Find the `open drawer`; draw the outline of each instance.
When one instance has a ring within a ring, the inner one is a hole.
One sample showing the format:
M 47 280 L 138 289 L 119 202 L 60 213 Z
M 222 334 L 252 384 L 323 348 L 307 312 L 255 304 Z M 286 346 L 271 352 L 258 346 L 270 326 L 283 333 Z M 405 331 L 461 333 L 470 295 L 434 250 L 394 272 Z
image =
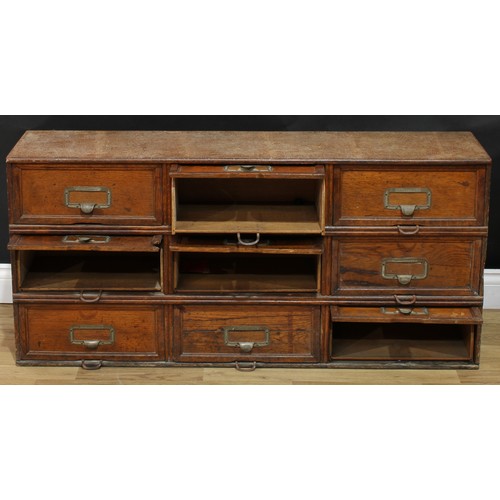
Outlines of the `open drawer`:
M 426 361 L 472 361 L 474 354 L 474 345 L 482 320 L 480 310 L 476 308 L 381 307 L 341 307 L 331 306 L 332 329 L 331 340 L 331 360 L 349 360 Z
M 14 235 L 9 244 L 9 249 L 13 251 L 17 278 L 16 283 L 18 291 L 82 291 L 86 290 L 109 291 L 161 291 L 161 236 L 114 236 L 92 235 L 38 236 Z
M 197 235 L 176 236 L 170 245 L 170 250 L 173 254 L 174 270 L 174 293 L 191 292 L 230 293 L 238 292 L 281 293 L 315 293 L 319 291 L 321 280 L 321 257 L 323 250 L 322 242 L 315 238 L 294 238 L 276 235 L 267 235 L 252 242 L 232 235 L 201 236 Z
M 174 233 L 246 233 L 323 234 L 325 225 L 324 206 L 324 167 L 288 167 L 257 165 L 228 165 L 208 167 L 183 167 L 171 172 L 172 182 L 172 229 Z

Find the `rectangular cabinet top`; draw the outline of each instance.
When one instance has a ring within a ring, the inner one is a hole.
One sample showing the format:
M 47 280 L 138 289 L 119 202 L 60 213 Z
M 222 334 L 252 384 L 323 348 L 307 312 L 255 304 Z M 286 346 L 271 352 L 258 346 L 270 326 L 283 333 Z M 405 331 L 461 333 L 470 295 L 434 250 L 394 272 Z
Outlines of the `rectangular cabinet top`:
M 121 162 L 248 163 L 267 163 L 308 164 L 319 163 L 455 163 L 483 164 L 492 161 L 471 132 L 273 132 L 213 131 L 27 131 L 10 153 L 7 159 L 9 163 L 84 162 Z

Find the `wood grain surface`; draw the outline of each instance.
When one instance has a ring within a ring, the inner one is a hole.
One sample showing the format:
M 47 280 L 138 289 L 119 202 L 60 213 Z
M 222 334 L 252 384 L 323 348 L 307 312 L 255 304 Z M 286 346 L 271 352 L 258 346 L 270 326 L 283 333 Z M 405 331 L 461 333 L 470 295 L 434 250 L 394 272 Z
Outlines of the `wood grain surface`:
M 208 131 L 183 132 L 175 131 L 27 131 L 8 156 L 8 162 L 40 162 L 49 161 L 60 162 L 141 161 L 164 162 L 187 161 L 192 163 L 207 162 L 281 162 L 285 163 L 358 162 L 434 162 L 487 163 L 491 160 L 470 132 L 417 132 L 413 133 L 391 132 L 264 132 Z

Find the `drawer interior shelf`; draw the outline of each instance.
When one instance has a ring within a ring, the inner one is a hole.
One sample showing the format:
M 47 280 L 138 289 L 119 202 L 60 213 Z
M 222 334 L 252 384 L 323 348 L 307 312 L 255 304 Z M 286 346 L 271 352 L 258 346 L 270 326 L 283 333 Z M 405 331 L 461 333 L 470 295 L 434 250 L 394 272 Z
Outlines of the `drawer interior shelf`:
M 175 180 L 173 199 L 175 200 L 173 224 L 176 232 L 197 233 L 227 233 L 242 232 L 320 234 L 323 229 L 323 201 L 322 180 L 314 179 L 246 179 L 223 178 L 213 179 L 184 178 Z
M 237 254 L 194 253 L 179 253 L 176 258 L 176 291 L 223 292 L 302 292 L 309 293 L 318 291 L 318 274 L 319 258 L 314 255 L 281 255 Z
M 334 323 L 332 338 L 332 360 L 362 360 L 421 361 L 470 360 L 472 355 L 472 344 L 474 327 L 470 325 L 435 324 L 381 323 Z
M 113 290 L 156 291 L 161 290 L 160 267 L 159 253 L 143 252 L 90 252 L 68 251 L 63 252 L 41 251 L 20 252 L 20 289 L 24 291 L 55 291 L 96 290 Z

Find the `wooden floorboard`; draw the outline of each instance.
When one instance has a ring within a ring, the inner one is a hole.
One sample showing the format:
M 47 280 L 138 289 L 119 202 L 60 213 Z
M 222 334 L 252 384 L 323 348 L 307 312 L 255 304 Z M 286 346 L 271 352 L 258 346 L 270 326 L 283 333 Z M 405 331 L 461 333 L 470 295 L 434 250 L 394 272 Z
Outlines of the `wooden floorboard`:
M 185 385 L 190 384 L 226 384 L 270 384 L 274 385 L 311 384 L 361 384 L 365 385 L 430 384 L 454 385 L 459 384 L 500 384 L 500 310 L 484 311 L 484 320 L 481 356 L 481 366 L 479 370 L 361 370 L 339 369 L 299 369 L 261 368 L 245 374 L 232 368 L 117 368 L 105 367 L 95 371 L 87 371 L 77 367 L 23 367 L 15 365 L 15 351 L 12 310 L 12 305 L 4 304 L 0 306 L 0 384 L 28 384 L 32 385 L 83 384 L 89 385 L 146 384 L 160 385 L 167 384 Z

